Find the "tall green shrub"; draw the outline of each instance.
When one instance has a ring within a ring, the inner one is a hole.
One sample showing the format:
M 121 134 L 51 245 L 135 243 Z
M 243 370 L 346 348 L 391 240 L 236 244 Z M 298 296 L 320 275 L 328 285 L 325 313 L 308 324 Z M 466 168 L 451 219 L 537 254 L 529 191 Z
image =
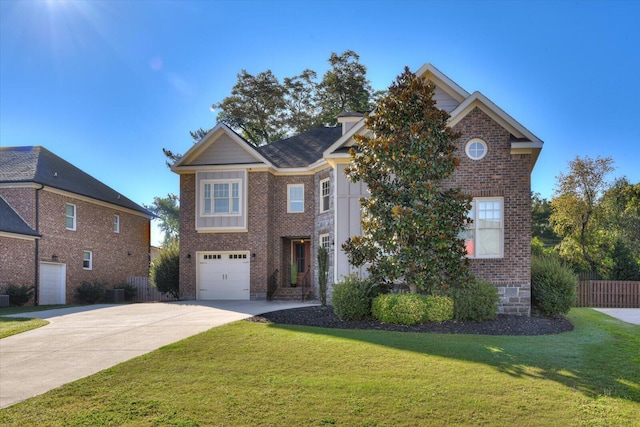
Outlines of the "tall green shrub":
M 328 277 L 328 250 L 324 247 L 320 246 L 318 250 L 318 272 L 319 290 L 321 305 L 326 306 L 327 285 Z
M 107 284 L 103 282 L 96 282 L 92 283 L 88 282 L 82 282 L 82 284 L 76 288 L 75 293 L 76 298 L 80 301 L 89 304 L 94 304 L 101 300 L 105 295 L 105 289 Z
M 534 311 L 544 316 L 552 316 L 568 313 L 575 302 L 576 298 L 577 277 L 573 271 L 555 257 L 532 257 L 531 267 L 532 307 Z
M 361 320 L 370 317 L 371 313 L 371 301 L 377 294 L 377 287 L 368 280 L 359 278 L 357 275 L 352 274 L 344 278 L 339 282 L 333 286 L 333 294 L 332 298 L 333 310 L 337 317 L 343 320 Z
M 497 314 L 497 304 L 499 301 L 499 295 L 496 287 L 492 284 L 486 281 L 479 280 L 471 283 L 464 287 L 456 288 L 451 291 L 451 295 L 454 301 L 454 319 L 464 321 L 486 321 L 495 319 Z
M 22 306 L 30 301 L 33 296 L 34 292 L 34 286 L 23 285 L 19 286 L 11 284 L 7 287 L 5 292 L 9 297 L 10 304 L 16 306 Z
M 164 249 L 158 257 L 152 261 L 150 271 L 150 278 L 151 284 L 157 288 L 160 292 L 167 293 L 178 299 L 179 297 L 179 246 L 175 244 Z

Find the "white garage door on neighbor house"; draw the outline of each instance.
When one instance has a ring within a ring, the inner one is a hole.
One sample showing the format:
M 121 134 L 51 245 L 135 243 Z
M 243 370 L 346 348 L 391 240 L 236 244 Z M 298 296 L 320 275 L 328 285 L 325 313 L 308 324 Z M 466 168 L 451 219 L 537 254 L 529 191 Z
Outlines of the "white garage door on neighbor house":
M 198 258 L 197 281 L 197 299 L 202 300 L 250 300 L 250 259 L 249 252 L 199 252 L 197 258 Z
M 40 305 L 66 304 L 66 264 L 52 263 L 48 263 L 42 262 L 40 265 L 40 277 L 39 302 Z

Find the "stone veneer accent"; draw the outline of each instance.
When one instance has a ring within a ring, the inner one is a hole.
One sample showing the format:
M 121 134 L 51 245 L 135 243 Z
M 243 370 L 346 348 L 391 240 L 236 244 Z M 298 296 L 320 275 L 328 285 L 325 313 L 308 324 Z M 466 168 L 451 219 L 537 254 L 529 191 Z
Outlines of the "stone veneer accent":
M 318 250 L 320 243 L 319 235 L 323 234 L 329 234 L 330 241 L 334 242 L 334 220 L 335 216 L 334 197 L 335 188 L 334 175 L 331 168 L 327 168 L 315 174 L 314 180 L 315 188 L 315 211 L 316 215 L 314 224 L 313 249 Z M 329 178 L 330 191 L 329 204 L 329 211 L 320 214 L 320 193 L 321 195 L 320 181 Z M 331 301 L 331 296 L 333 287 L 334 247 L 330 246 L 328 249 L 328 269 L 327 294 L 327 301 Z M 316 251 L 316 255 L 313 261 L 313 274 L 314 294 L 318 299 L 320 298 L 319 283 L 319 267 Z

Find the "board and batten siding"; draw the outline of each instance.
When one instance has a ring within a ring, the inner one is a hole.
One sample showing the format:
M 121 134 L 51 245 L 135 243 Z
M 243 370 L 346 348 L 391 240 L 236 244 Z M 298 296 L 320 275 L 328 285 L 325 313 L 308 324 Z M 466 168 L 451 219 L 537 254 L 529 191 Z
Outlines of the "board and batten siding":
M 340 281 L 342 276 L 347 276 L 353 272 L 362 276 L 366 275 L 366 267 L 357 268 L 349 264 L 347 255 L 342 248 L 342 245 L 349 237 L 361 235 L 362 231 L 361 226 L 361 213 L 360 198 L 368 196 L 368 191 L 365 183 L 359 182 L 354 184 L 347 178 L 344 171 L 348 164 L 338 164 L 335 170 L 336 175 L 335 179 L 336 185 L 335 238 L 336 254 L 334 277 L 334 282 Z
M 247 227 L 247 175 L 246 170 L 236 170 L 234 171 L 211 171 L 207 172 L 201 171 L 197 172 L 196 177 L 196 230 L 208 232 L 222 231 L 246 231 Z M 203 216 L 201 207 L 203 190 L 203 181 L 207 180 L 240 180 L 240 215 L 221 215 Z
M 219 137 L 191 163 L 191 165 L 210 165 L 233 164 L 256 163 L 257 159 L 235 141 L 227 134 L 223 134 Z

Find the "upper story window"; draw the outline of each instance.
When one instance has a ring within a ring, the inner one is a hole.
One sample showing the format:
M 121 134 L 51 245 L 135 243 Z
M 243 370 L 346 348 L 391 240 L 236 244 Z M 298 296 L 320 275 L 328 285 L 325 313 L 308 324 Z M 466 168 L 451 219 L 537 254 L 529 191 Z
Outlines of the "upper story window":
M 328 212 L 330 205 L 330 181 L 328 178 L 320 181 L 320 213 Z
M 472 207 L 468 215 L 474 221 L 463 232 L 467 253 L 469 258 L 501 258 L 504 256 L 503 245 L 504 233 L 503 200 L 502 196 L 495 198 L 474 198 L 472 202 Z
M 119 215 L 114 215 L 113 224 L 113 229 L 114 233 L 119 233 L 120 231 L 120 219 Z
M 488 151 L 487 144 L 483 140 L 478 138 L 474 138 L 467 142 L 465 148 L 465 152 L 468 157 L 473 160 L 479 160 L 485 157 Z
M 76 205 L 70 204 L 66 204 L 66 229 L 71 230 L 76 230 Z
M 206 216 L 217 215 L 240 215 L 241 211 L 240 206 L 240 199 L 241 195 L 240 184 L 240 180 L 220 181 L 222 180 L 208 180 L 203 181 L 201 199 L 202 215 Z
M 289 213 L 299 213 L 304 212 L 304 184 L 289 184 L 287 187 L 288 194 L 287 198 L 288 210 Z
M 83 254 L 83 269 L 86 270 L 92 270 L 92 252 L 90 251 L 84 251 Z

